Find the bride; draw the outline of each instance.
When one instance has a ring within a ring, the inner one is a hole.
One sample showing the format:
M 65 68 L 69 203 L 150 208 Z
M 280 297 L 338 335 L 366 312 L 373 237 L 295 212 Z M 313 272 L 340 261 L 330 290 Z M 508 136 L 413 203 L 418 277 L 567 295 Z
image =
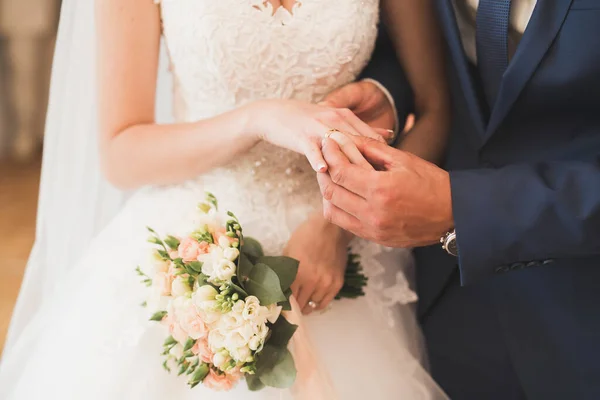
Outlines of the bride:
M 195 208 L 206 190 L 218 197 L 221 209 L 235 211 L 247 234 L 260 240 L 268 254 L 286 254 L 300 260 L 300 271 L 292 289 L 305 316 L 301 322 L 310 336 L 323 375 L 333 383 L 336 399 L 438 399 L 447 398 L 425 371 L 419 333 L 411 304 L 417 299 L 409 286 L 410 252 L 388 249 L 355 238 L 326 222 L 320 215 L 321 198 L 314 174 L 327 168 L 319 150 L 322 138 L 334 128 L 349 135 L 364 135 L 381 140 L 380 134 L 349 111 L 318 105 L 330 92 L 355 80 L 370 58 L 375 42 L 380 9 L 379 0 L 266 0 L 161 0 L 105 0 L 96 2 L 96 9 L 80 0 L 65 2 L 61 30 L 56 62 L 53 92 L 68 87 L 62 97 L 51 99 L 48 131 L 55 132 L 46 141 L 41 204 L 54 204 L 39 216 L 38 237 L 0 371 L 0 398 L 7 400 L 64 399 L 287 399 L 291 392 L 273 389 L 250 393 L 242 383 L 229 392 L 214 392 L 201 385 L 190 391 L 183 378 L 165 373 L 161 366 L 162 328 L 148 321 L 148 311 L 139 306 L 146 293 L 133 271 L 148 252 L 146 225 L 164 234 L 189 230 Z M 406 150 L 429 155 L 437 152 L 426 118 L 436 117 L 429 105 L 441 103 L 443 83 L 436 51 L 435 35 L 426 33 L 433 30 L 429 2 L 382 0 L 391 31 L 404 56 L 409 48 L 415 55 L 404 62 L 414 90 L 420 119 L 410 137 L 401 144 Z M 98 153 L 103 172 L 112 184 L 126 190 L 136 189 L 122 208 L 88 246 L 84 239 L 94 228 L 74 229 L 92 216 L 120 201 L 88 168 L 97 160 L 89 148 Z M 160 124 L 155 121 L 155 96 L 161 35 L 169 55 L 175 123 Z M 364 298 L 332 301 L 342 283 L 348 247 L 359 254 L 369 282 Z M 72 27 L 88 28 L 96 18 L 97 56 L 83 37 Z M 96 124 L 96 107 L 91 112 L 85 100 L 99 87 L 97 107 L 98 147 L 88 139 Z M 91 86 L 76 68 L 97 61 L 97 83 Z M 32 290 L 31 282 L 52 281 L 52 289 Z M 26 307 L 28 297 L 38 295 L 39 307 Z M 34 269 L 35 258 L 44 258 L 46 269 Z M 83 254 L 74 267 L 67 265 L 79 252 Z M 63 148 L 64 158 L 47 155 Z

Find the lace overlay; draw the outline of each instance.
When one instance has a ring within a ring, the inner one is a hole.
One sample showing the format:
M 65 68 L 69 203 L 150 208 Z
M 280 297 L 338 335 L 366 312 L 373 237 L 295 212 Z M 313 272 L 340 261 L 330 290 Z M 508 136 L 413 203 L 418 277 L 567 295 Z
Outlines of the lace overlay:
M 170 68 L 174 78 L 174 112 L 177 122 L 190 122 L 216 115 L 259 99 L 276 98 L 317 102 L 334 89 L 354 80 L 369 60 L 376 39 L 379 8 L 379 0 L 350 0 L 340 3 L 324 0 L 297 0 L 290 12 L 282 6 L 275 10 L 270 2 L 259 0 L 162 0 L 160 4 L 164 36 L 170 58 Z M 261 143 L 228 165 L 217 169 L 178 188 L 190 191 L 211 190 L 231 209 L 263 244 L 268 253 L 280 254 L 294 229 L 312 212 L 320 209 L 320 194 L 314 173 L 304 156 L 265 143 Z M 371 282 L 366 290 L 384 316 L 389 306 L 416 301 L 416 296 L 410 289 L 404 272 L 391 265 L 388 272 L 377 259 L 380 252 L 392 250 L 356 239 L 352 245 L 355 252 L 359 253 Z M 395 250 L 399 255 L 398 263 L 405 264 L 411 259 L 406 252 Z

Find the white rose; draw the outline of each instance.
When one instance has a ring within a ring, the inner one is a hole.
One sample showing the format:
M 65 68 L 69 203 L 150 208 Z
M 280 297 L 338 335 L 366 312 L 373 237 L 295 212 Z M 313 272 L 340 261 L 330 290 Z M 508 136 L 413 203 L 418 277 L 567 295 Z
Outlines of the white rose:
M 244 321 L 242 316 L 238 313 L 232 311 L 222 316 L 221 321 L 220 319 L 219 325 L 222 329 L 228 331 L 233 330 L 239 327 Z
M 269 331 L 269 330 L 265 323 L 261 323 L 263 324 L 256 325 L 254 328 L 254 333 L 262 339 L 264 340 L 266 337 Z
M 199 307 L 203 302 L 210 301 L 214 301 L 217 295 L 218 295 L 218 291 L 214 287 L 210 285 L 204 285 L 196 289 L 192 297 L 195 304 Z
M 233 331 L 229 332 L 225 340 L 225 348 L 226 348 L 231 351 L 236 349 L 247 345 L 247 340 L 236 330 L 237 331 Z
M 220 331 L 215 329 L 215 330 L 210 331 L 208 338 L 208 342 L 211 349 L 211 350 L 216 351 L 223 348 L 225 343 L 225 337 Z
M 248 296 L 245 301 L 244 311 L 243 309 L 242 315 L 245 319 L 250 321 L 254 320 L 260 316 L 261 307 L 258 298 L 254 296 Z
M 226 259 L 221 259 L 215 266 L 215 272 L 214 276 L 221 281 L 230 282 L 232 278 L 235 274 L 237 266 L 232 262 Z
M 245 362 L 252 361 L 252 354 L 250 349 L 246 346 L 244 346 L 236 349 L 230 353 L 232 358 L 236 361 L 241 362 Z
M 282 306 L 278 306 L 275 304 L 273 304 L 268 307 L 268 312 L 266 316 L 266 318 L 269 322 L 273 324 L 276 322 L 280 315 L 282 310 Z
M 261 347 L 262 343 L 262 341 L 260 337 L 256 335 L 255 335 L 251 337 L 248 343 L 249 348 L 254 351 L 256 351 Z
M 240 254 L 238 249 L 230 247 L 231 248 L 226 248 L 224 251 L 224 257 L 230 261 L 234 261 L 238 258 L 239 254 Z
M 218 243 L 220 247 L 225 249 L 230 247 L 231 245 L 230 241 L 225 235 L 219 237 Z
M 180 359 L 183 355 L 184 354 L 183 350 L 183 346 L 181 344 L 177 344 L 173 346 L 169 352 L 170 354 L 178 359 Z
M 187 279 L 182 278 L 181 276 L 177 276 L 173 281 L 171 287 L 171 292 L 173 296 L 183 296 L 188 293 L 191 292 L 191 288 L 189 284 Z
M 245 302 L 243 300 L 240 300 L 236 301 L 232 308 L 232 312 L 234 312 L 241 315 L 243 311 L 245 306 Z
M 238 328 L 237 327 L 237 332 L 243 337 L 246 342 L 250 340 L 254 333 L 253 324 L 246 323 Z
M 210 278 L 213 276 L 214 272 L 214 263 L 212 259 L 208 258 L 203 261 L 202 267 L 201 269 L 202 273 Z
M 221 351 L 214 354 L 212 361 L 215 367 L 219 368 L 225 364 L 229 359 L 227 352 Z

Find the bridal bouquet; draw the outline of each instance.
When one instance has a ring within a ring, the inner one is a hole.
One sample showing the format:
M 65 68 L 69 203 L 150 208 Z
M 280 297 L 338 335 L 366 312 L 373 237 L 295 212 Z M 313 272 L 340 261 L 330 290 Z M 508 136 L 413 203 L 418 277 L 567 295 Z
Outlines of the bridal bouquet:
M 233 213 L 227 212 L 228 218 L 223 224 L 217 210 L 217 199 L 208 193 L 206 201 L 199 205 L 200 222 L 192 233 L 183 237 L 167 236 L 163 239 L 153 229 L 148 228 L 151 234 L 149 241 L 157 246 L 152 255 L 153 272 L 147 274 L 139 266 L 136 270 L 145 285 L 151 287 L 149 299 L 144 303 L 153 313 L 150 319 L 166 326 L 170 334 L 163 343 L 164 367 L 168 372 L 175 368 L 179 375 L 188 375 L 188 384 L 193 388 L 200 383 L 214 390 L 229 390 L 244 376 L 250 390 L 258 390 L 266 386 L 288 389 L 293 383 L 297 374 L 293 358 L 287 346 L 297 327 L 289 322 L 281 314 L 282 310 L 290 310 L 291 285 L 297 274 L 298 262 L 292 258 L 264 256 L 260 243 L 243 235 L 241 225 Z M 360 267 L 355 257 L 351 256 L 349 262 L 349 272 L 352 276 L 352 282 L 344 287 L 340 297 L 355 297 L 361 295 L 366 279 L 360 273 Z

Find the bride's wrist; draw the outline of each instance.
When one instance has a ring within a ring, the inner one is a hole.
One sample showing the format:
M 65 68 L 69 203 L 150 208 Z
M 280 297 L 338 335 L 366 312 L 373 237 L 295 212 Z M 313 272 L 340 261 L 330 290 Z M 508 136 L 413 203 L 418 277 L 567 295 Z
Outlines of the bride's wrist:
M 239 110 L 241 114 L 240 119 L 242 121 L 241 136 L 245 138 L 253 140 L 257 142 L 264 139 L 265 127 L 264 115 L 266 110 L 269 109 L 270 100 L 258 100 L 241 107 Z

